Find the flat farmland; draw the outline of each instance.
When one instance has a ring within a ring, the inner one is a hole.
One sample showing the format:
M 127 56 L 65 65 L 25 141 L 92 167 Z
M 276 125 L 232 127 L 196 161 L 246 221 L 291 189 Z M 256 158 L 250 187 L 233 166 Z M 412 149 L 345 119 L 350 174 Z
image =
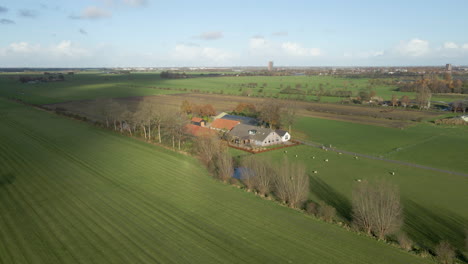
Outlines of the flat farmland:
M 66 81 L 32 84 L 23 84 L 18 81 L 19 76 L 25 75 L 30 76 L 35 74 L 14 74 L 8 73 L 0 74 L 0 95 L 20 99 L 27 102 L 37 104 L 45 104 L 88 99 L 95 99 L 99 97 L 118 97 L 141 96 L 182 93 L 197 91 L 208 93 L 222 93 L 228 95 L 240 95 L 247 92 L 254 96 L 262 96 L 286 98 L 291 95 L 285 94 L 280 94 L 280 91 L 288 86 L 295 88 L 297 84 L 301 85 L 303 90 L 318 90 L 321 86 L 324 91 L 349 90 L 356 96 L 359 90 L 368 88 L 369 78 L 356 79 L 326 76 L 253 76 L 231 77 L 202 77 L 183 79 L 166 79 L 160 78 L 159 72 L 123 74 L 109 74 L 85 71 L 77 73 L 72 76 L 65 75 Z M 415 97 L 414 93 L 408 93 L 395 91 L 396 87 L 389 85 L 376 85 L 374 89 L 378 95 L 387 100 L 394 94 L 400 97 L 407 95 L 411 98 Z M 465 97 L 456 95 L 447 96 L 443 95 L 434 95 L 433 100 L 444 101 L 451 101 Z M 321 96 L 321 102 L 339 102 L 344 98 Z M 258 87 L 250 89 L 244 86 L 250 83 L 257 83 Z M 315 95 L 307 95 L 306 99 L 310 101 L 318 100 Z M 36 73 L 35 76 L 42 76 Z M 259 88 L 265 84 L 264 88 Z
M 294 128 L 299 136 L 303 139 L 332 146 L 338 149 L 377 156 L 386 158 L 406 161 L 438 168 L 461 172 L 468 173 L 468 162 L 466 162 L 466 157 L 468 142 L 468 127 L 464 126 L 439 126 L 428 123 L 423 123 L 401 129 L 340 121 L 306 117 L 303 117 L 298 119 Z
M 0 263 L 269 263 L 278 262 L 303 263 L 429 263 L 433 261 L 420 258 L 383 243 L 317 220 L 296 211 L 262 199 L 231 186 L 221 184 L 212 179 L 195 159 L 82 123 L 0 99 L 0 243 Z
M 412 239 L 424 248 L 433 248 L 441 240 L 448 240 L 462 251 L 464 247 L 465 231 L 468 221 L 468 211 L 466 207 L 468 200 L 466 193 L 468 186 L 468 177 L 454 175 L 364 158 L 356 159 L 352 156 L 302 145 L 295 147 L 288 148 L 286 154 L 283 149 L 254 155 L 269 159 L 273 164 L 277 164 L 284 158 L 305 164 L 311 177 L 310 190 L 310 199 L 314 201 L 323 201 L 335 207 L 341 220 L 347 222 L 351 221 L 351 195 L 353 187 L 360 183 L 356 180 L 367 180 L 384 179 L 393 183 L 399 187 L 404 210 L 404 224 L 403 229 Z M 390 174 L 395 171 L 395 175 Z M 317 173 L 313 173 L 314 169 Z

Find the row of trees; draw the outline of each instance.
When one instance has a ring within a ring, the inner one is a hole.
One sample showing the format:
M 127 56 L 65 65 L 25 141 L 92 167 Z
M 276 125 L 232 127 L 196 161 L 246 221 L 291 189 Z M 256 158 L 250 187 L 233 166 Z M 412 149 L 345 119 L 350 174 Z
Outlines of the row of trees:
M 405 92 L 417 92 L 418 88 L 424 83 L 427 85 L 429 90 L 433 93 L 468 93 L 468 81 L 463 82 L 463 81 L 459 79 L 453 81 L 451 75 L 447 73 L 445 74 L 443 79 L 435 77 L 418 80 L 411 82 L 407 82 L 399 85 L 399 90 Z
M 118 101 L 110 99 L 99 99 L 96 104 L 96 110 L 99 116 L 103 117 L 106 127 L 110 128 L 112 125 L 114 130 L 132 135 L 139 133 L 148 141 L 156 140 L 160 143 L 163 143 L 164 138 L 169 138 L 174 149 L 177 141 L 179 151 L 181 148 L 181 144 L 185 136 L 185 127 L 188 122 L 187 118 L 181 113 L 177 111 L 171 111 L 166 108 L 155 103 L 150 100 L 145 98 L 138 105 L 134 111 L 129 110 L 125 104 L 120 104 Z
M 184 100 L 181 105 L 181 111 L 186 114 L 191 114 L 200 117 L 207 117 L 216 115 L 216 112 L 214 108 L 211 104 L 196 104 L 191 102 L 187 100 Z

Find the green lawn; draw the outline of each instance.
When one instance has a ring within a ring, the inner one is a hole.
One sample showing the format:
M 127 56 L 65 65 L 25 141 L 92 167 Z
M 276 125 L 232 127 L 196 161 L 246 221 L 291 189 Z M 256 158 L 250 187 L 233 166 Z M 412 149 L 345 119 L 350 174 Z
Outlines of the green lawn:
M 445 238 L 462 250 L 464 246 L 465 231 L 468 221 L 468 212 L 467 208 L 468 200 L 466 193 L 468 189 L 468 177 L 457 176 L 380 161 L 363 158 L 356 159 L 350 156 L 303 145 L 289 148 L 286 154 L 283 149 L 255 155 L 267 157 L 275 164 L 285 157 L 293 161 L 301 162 L 307 165 L 311 178 L 311 199 L 315 201 L 322 200 L 337 208 L 340 217 L 346 221 L 350 220 L 351 207 L 350 200 L 353 185 L 358 184 L 357 179 L 366 180 L 385 179 L 398 185 L 400 190 L 405 212 L 405 222 L 404 229 L 412 238 L 423 246 L 431 248 L 441 240 Z M 317 170 L 317 175 L 311 172 Z M 395 171 L 395 176 L 389 173 Z
M 468 152 L 468 126 L 438 126 L 428 123 L 423 123 L 402 129 L 382 127 L 330 120 L 305 117 L 298 119 L 297 123 L 293 128 L 306 138 L 304 139 L 328 145 L 331 144 L 336 148 L 355 152 L 411 162 L 438 168 L 468 173 L 468 162 L 466 162 L 466 155 Z
M 430 262 L 375 240 L 346 231 L 336 226 L 322 222 L 270 201 L 264 200 L 231 186 L 214 181 L 195 159 L 88 125 L 0 99 L 0 263 L 265 263 L 425 263 Z
M 250 89 L 240 87 L 241 84 L 258 83 L 259 87 L 251 90 L 253 96 L 275 96 L 284 88 L 288 86 L 294 88 L 296 84 L 301 84 L 304 91 L 321 87 L 326 91 L 332 91 L 338 89 L 346 89 L 357 95 L 358 91 L 367 87 L 369 83 L 368 78 L 356 79 L 350 79 L 327 76 L 283 76 L 279 77 L 263 76 L 241 77 L 204 77 L 184 79 L 161 79 L 158 73 L 133 73 L 129 75 L 113 75 L 94 72 L 83 72 L 71 76 L 65 75 L 66 81 L 62 82 L 31 84 L 22 84 L 16 79 L 19 74 L 0 74 L 0 95 L 18 98 L 31 103 L 42 104 L 87 99 L 94 99 L 98 97 L 121 97 L 155 95 L 159 94 L 188 92 L 195 90 L 213 93 L 219 93 L 239 95 Z M 394 93 L 400 98 L 404 95 L 414 97 L 414 93 L 406 93 L 394 91 L 396 87 L 385 85 L 377 85 L 375 88 L 377 95 L 389 100 Z M 322 96 L 321 102 L 339 102 L 344 98 Z M 433 100 L 445 100 L 452 101 L 456 99 L 434 96 Z M 316 100 L 315 95 L 308 95 L 307 100 Z M 174 90 L 167 90 L 154 89 L 155 87 L 162 88 L 170 88 Z M 286 98 L 291 95 L 280 94 L 280 98 Z M 268 84 L 264 88 L 260 88 L 264 83 Z M 176 89 L 187 89 L 187 91 L 181 91 Z

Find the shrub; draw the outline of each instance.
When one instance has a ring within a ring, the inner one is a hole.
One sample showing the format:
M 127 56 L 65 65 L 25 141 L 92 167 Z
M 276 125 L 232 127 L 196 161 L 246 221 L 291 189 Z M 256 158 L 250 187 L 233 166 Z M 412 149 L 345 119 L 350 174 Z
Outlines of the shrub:
M 441 241 L 435 248 L 435 252 L 437 260 L 441 263 L 444 264 L 450 264 L 454 262 L 455 256 L 455 251 L 448 241 Z
M 318 213 L 319 217 L 323 219 L 323 220 L 327 222 L 331 222 L 335 219 L 336 215 L 336 210 L 334 207 L 322 202 L 319 203 Z
M 317 209 L 318 211 L 317 204 L 313 202 L 309 202 L 308 204 L 307 202 L 306 208 L 306 212 L 309 214 L 313 215 L 317 215 Z
M 401 248 L 408 251 L 412 250 L 413 245 L 413 241 L 408 237 L 406 233 L 402 232 L 401 231 L 398 235 L 397 233 L 397 240 Z

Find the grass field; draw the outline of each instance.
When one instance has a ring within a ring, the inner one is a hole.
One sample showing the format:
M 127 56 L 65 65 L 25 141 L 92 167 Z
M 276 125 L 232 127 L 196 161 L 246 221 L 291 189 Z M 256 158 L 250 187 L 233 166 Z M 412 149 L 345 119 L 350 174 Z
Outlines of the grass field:
M 262 93 L 269 96 L 277 94 L 282 90 L 281 84 L 284 88 L 289 85 L 294 88 L 296 84 L 307 85 L 306 91 L 311 88 L 316 89 L 322 84 L 324 90 L 347 89 L 356 95 L 359 90 L 367 87 L 369 83 L 367 78 L 357 79 L 349 79 L 326 76 L 299 76 L 265 77 L 260 76 L 246 77 L 224 77 L 177 79 L 161 79 L 158 73 L 133 73 L 129 75 L 113 75 L 94 72 L 84 72 L 71 76 L 65 75 L 66 81 L 60 82 L 33 84 L 21 84 L 16 78 L 19 74 L 0 74 L 0 95 L 18 98 L 30 103 L 41 104 L 55 103 L 67 101 L 87 99 L 94 99 L 98 97 L 123 97 L 152 95 L 170 93 L 180 93 L 185 91 L 152 89 L 156 87 L 179 89 L 197 90 L 214 93 L 224 92 L 224 94 L 239 95 L 248 88 L 240 89 L 239 85 L 250 83 L 267 84 Z M 414 97 L 414 93 L 406 93 L 394 91 L 396 87 L 385 85 L 375 86 L 377 95 L 389 100 L 394 93 L 399 97 L 405 95 Z M 339 102 L 343 98 L 322 96 L 321 102 Z M 458 97 L 434 96 L 432 100 L 444 100 L 453 101 Z M 259 94 L 260 88 L 252 89 L 253 96 Z M 316 100 L 316 96 L 307 96 L 307 100 Z M 288 96 L 283 94 L 279 96 L 283 98 Z
M 221 184 L 212 179 L 195 159 L 81 123 L 0 99 L 0 259 L 0 263 L 245 263 L 424 263 L 431 261 L 417 257 L 381 242 L 346 231 L 334 225 L 327 224 L 272 202 L 264 200 L 231 186 Z
M 390 163 L 363 158 L 355 159 L 351 156 L 302 145 L 296 147 L 288 148 L 287 154 L 282 150 L 267 152 L 257 155 L 269 158 L 275 164 L 285 157 L 306 164 L 311 177 L 311 199 L 315 201 L 322 200 L 337 208 L 340 217 L 345 221 L 350 221 L 351 206 L 350 201 L 353 185 L 358 184 L 357 179 L 366 180 L 385 179 L 398 185 L 405 210 L 405 224 L 403 229 L 410 235 L 412 239 L 425 247 L 431 248 L 441 240 L 445 238 L 462 250 L 464 246 L 464 231 L 468 226 L 468 211 L 466 207 L 468 200 L 466 193 L 468 189 L 468 178 Z M 317 170 L 318 174 L 313 174 L 312 170 Z M 391 175 L 392 170 L 396 175 Z
M 443 169 L 468 173 L 468 162 L 466 162 L 466 157 L 468 142 L 468 126 L 438 126 L 427 123 L 423 123 L 402 129 L 393 128 L 360 124 L 331 120 L 304 117 L 299 119 L 293 129 L 299 131 L 298 135 L 307 140 L 333 146 L 339 149 L 378 156 L 382 156 L 387 158 L 401 160 Z

